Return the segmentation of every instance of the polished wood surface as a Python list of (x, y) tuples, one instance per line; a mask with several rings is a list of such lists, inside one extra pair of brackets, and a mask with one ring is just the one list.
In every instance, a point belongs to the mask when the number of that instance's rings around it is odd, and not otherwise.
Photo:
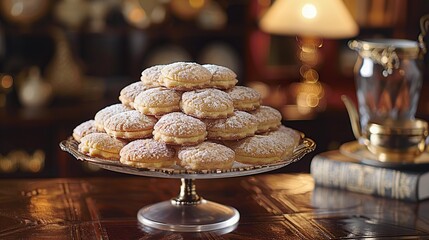
[(177, 195), (180, 181), (176, 179), (164, 179), (140, 177), (68, 179), (42, 179), (0, 180), (0, 239), (185, 239), (354, 239), (358, 238), (409, 239), (429, 239), (429, 201), (417, 203), (404, 202), (314, 186), (311, 176), (307, 174), (263, 174), (254, 176), (237, 178), (202, 180), (196, 180), (197, 192), (206, 199), (235, 207), (242, 214), (238, 226), (223, 232), (183, 233), (161, 231), (147, 228), (137, 222), (136, 213), (143, 206), (169, 199)]

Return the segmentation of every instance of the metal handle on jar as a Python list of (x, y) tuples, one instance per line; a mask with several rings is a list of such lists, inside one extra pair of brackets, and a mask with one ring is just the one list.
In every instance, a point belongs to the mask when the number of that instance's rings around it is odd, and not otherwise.
[(429, 14), (425, 15), (420, 18), (420, 30), (421, 32), (418, 37), (419, 44), (420, 50), (420, 58), (422, 58), (423, 59), (425, 54), (427, 53), (427, 47), (425, 42), (425, 38), (429, 29)]

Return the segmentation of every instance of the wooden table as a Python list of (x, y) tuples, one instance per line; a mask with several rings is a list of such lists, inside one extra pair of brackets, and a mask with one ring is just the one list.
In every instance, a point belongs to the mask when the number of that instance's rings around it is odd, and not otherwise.
[(311, 176), (307, 174), (262, 174), (254, 176), (237, 178), (202, 180), (197, 181), (197, 190), (204, 198), (235, 207), (242, 215), (237, 227), (228, 233), (217, 232), (187, 233), (168, 232), (146, 228), (137, 222), (136, 213), (143, 206), (168, 199), (177, 195), (180, 180), (139, 177), (71, 179), (42, 179), (0, 180), (0, 239), (180, 239), (342, 239), (369, 238), (402, 239), (420, 238), (429, 239), (429, 201), (417, 203), (404, 202), (320, 187), (315, 187)]

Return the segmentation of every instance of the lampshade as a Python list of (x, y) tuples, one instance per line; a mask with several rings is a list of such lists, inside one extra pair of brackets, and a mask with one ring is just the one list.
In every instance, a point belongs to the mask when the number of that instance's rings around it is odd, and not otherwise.
[(263, 17), (260, 22), (261, 29), (269, 33), (285, 35), (311, 36), (325, 38), (346, 38), (355, 36), (358, 32), (358, 27), (356, 23), (341, 0), (276, 0)]

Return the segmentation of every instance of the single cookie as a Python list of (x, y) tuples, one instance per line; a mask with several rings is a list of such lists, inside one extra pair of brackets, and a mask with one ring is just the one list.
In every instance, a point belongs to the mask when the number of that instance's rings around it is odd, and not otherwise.
[(80, 124), (74, 128), (73, 133), (72, 135), (75, 140), (79, 142), (81, 138), (91, 133), (101, 132), (95, 126), (95, 121), (93, 120), (89, 120)]
[(81, 142), (78, 146), (78, 150), (83, 153), (92, 157), (97, 157), (105, 159), (114, 160), (119, 160), (120, 156), (119, 154), (121, 149), (125, 146), (126, 142), (112, 137), (105, 133), (91, 133), (81, 138)]
[(161, 69), (165, 66), (163, 65), (157, 65), (144, 69), (141, 74), (141, 78), (140, 78), (144, 85), (148, 87), (156, 87), (161, 86), (160, 80), (161, 76)]
[(178, 90), (191, 90), (205, 87), (209, 83), (212, 76), (209, 70), (208, 70), (199, 64), (191, 62), (178, 62), (170, 64), (164, 66), (161, 71), (162, 75), (161, 77), (162, 81), (162, 85), (168, 88), (172, 88)]
[(134, 108), (134, 101), (137, 95), (150, 88), (142, 84), (144, 83), (140, 81), (131, 84), (123, 88), (120, 92), (119, 100), (121, 101), (123, 105), (128, 106), (126, 107)]
[(120, 104), (115, 104), (106, 107), (97, 112), (94, 118), (96, 128), (100, 131), (104, 131), (104, 121), (115, 114), (127, 111), (131, 111), (132, 109), (125, 106), (126, 105)]
[(171, 112), (180, 111), (180, 105), (181, 93), (172, 89), (168, 89), (163, 87), (157, 87), (159, 88), (154, 88), (147, 90), (140, 94), (135, 98), (135, 109), (144, 114), (149, 115), (153, 115), (160, 116)]
[(232, 100), (227, 93), (217, 89), (201, 89), (183, 93), (181, 103), (180, 101), (180, 106), (183, 112), (189, 115), (199, 118), (207, 118), (212, 119), (225, 118), (232, 115), (234, 111), (233, 101)]
[(165, 143), (159, 142), (153, 139), (139, 139), (141, 140), (136, 140), (129, 143), (120, 151), (120, 162), (126, 165), (141, 168), (159, 168), (168, 167), (172, 166), (175, 162), (175, 150), (171, 147), (166, 145)]
[(272, 131), (278, 129), (281, 124), (282, 117), (281, 113), (277, 110), (271, 107), (267, 106), (260, 106), (259, 108), (252, 112), (251, 113), (257, 120), (258, 124), (258, 128), (256, 132), (257, 133), (264, 133), (270, 131)]
[(116, 114), (108, 118), (104, 123), (104, 128), (106, 131), (106, 133), (113, 137), (130, 140), (152, 137), (153, 128), (158, 119), (151, 116), (147, 116), (142, 114), (135, 110), (132, 110)]
[(282, 125), (277, 129), (277, 130), (269, 132), (264, 135), (267, 135), (272, 136), (278, 138), (278, 139), (286, 144), (290, 144), (288, 143), (291, 139), (293, 144), (295, 148), (301, 142), (302, 138), (300, 132), (297, 131), (291, 128), (286, 127)]
[(185, 147), (181, 147), (178, 153), (178, 157), (180, 160), (179, 164), (183, 167), (187, 169), (196, 170), (206, 170), (227, 169), (231, 168), (235, 159), (235, 155), (234, 151), (227, 147), (223, 145), (215, 143), (209, 142), (204, 142), (195, 146)]
[(261, 95), (255, 90), (249, 87), (241, 86), (236, 86), (231, 89), (227, 91), (227, 92), (232, 99), (234, 104), (234, 108), (237, 110), (246, 111), (251, 111), (256, 109), (260, 106), (261, 102)]
[(206, 125), (200, 120), (187, 115), (181, 112), (174, 112), (162, 116), (156, 124), (155, 124), (153, 133), (154, 139), (160, 141), (164, 142), (168, 144), (177, 145), (195, 145), (204, 141), (206, 137), (207, 133), (206, 129)]
[(232, 149), (233, 149), (236, 155), (236, 161), (247, 164), (258, 165), (264, 164), (268, 164), (284, 160), (292, 153), (293, 149), (292, 144), (288, 146), (280, 141), (275, 137), (264, 135), (256, 135), (234, 142), (236, 141), (224, 142)]
[(210, 87), (212, 87), (222, 89), (229, 89), (233, 87), (237, 84), (238, 80), (236, 79), (237, 75), (230, 69), (226, 67), (221, 66), (212, 64), (206, 64), (202, 66), (204, 67), (210, 71), (212, 75), (212, 78), (208, 85)]
[(233, 115), (225, 119), (207, 120), (204, 121), (207, 127), (207, 133), (208, 131), (207, 139), (228, 140), (236, 140), (244, 138), (249, 136), (253, 136), (257, 129), (257, 119), (249, 113), (242, 111), (235, 111)]

